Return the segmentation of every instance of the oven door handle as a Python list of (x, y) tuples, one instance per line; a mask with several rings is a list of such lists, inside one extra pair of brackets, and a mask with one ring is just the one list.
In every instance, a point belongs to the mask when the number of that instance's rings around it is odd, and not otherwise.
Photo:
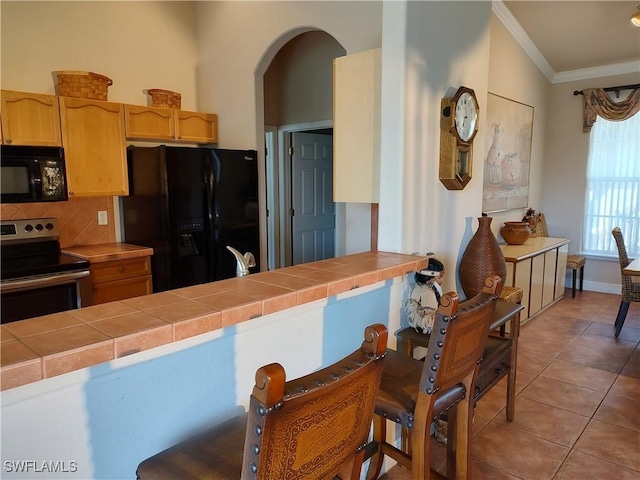
[(12, 281), (0, 284), (0, 291), (4, 293), (29, 290), (37, 288), (63, 284), (75, 282), (84, 278), (89, 277), (91, 271), (84, 271), (60, 274), (27, 279)]

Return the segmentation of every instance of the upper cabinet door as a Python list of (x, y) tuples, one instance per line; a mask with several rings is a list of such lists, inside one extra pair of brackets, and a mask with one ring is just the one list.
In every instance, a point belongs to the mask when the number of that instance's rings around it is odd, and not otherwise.
[(179, 143), (217, 143), (217, 115), (213, 114), (185, 111), (174, 109), (129, 105), (125, 105), (126, 138), (130, 140), (164, 140)]
[(124, 112), (123, 104), (66, 97), (59, 97), (63, 142), (66, 160), (69, 195), (80, 196), (127, 195), (128, 189)]
[(0, 92), (1, 100), (1, 119), (4, 144), (19, 145), (62, 146), (61, 138), (58, 100), (56, 96), (3, 90)]
[(334, 165), (333, 170), (334, 202), (344, 202), (379, 203), (380, 165), (380, 98), (381, 94), (380, 81), (381, 48), (334, 59), (333, 108)]
[(126, 138), (133, 140), (166, 140), (171, 141), (175, 140), (175, 118), (173, 109), (133, 105), (125, 105), (125, 120)]
[(179, 110), (174, 110), (176, 117), (176, 140), (180, 142), (207, 143), (218, 143), (217, 122), (217, 114), (191, 112)]

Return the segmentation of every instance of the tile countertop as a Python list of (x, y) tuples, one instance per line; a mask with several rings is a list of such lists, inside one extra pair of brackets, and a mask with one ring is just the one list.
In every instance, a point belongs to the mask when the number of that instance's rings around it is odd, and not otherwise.
[[(6, 324), (1, 326), (0, 369), (1, 390), (5, 390), (102, 363), (124, 356), (226, 327), (264, 315), (273, 313), (426, 268), (427, 257), (382, 252), (366, 252), (204, 284), (34, 318)], [(77, 248), (92, 249), (99, 260), (105, 255), (98, 246)]]
[(62, 249), (62, 252), (67, 254), (87, 260), (91, 263), (95, 263), (133, 258), (153, 255), (153, 250), (152, 248), (123, 243), (108, 243), (106, 244), (100, 244), (83, 246), (69, 247)]

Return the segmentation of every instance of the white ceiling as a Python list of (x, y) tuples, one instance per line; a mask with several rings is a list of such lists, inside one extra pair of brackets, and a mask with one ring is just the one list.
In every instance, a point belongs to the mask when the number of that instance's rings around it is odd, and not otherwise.
[(637, 73), (640, 82), (640, 28), (631, 25), (630, 18), (637, 10), (640, 0), (630, 1), (517, 1), (493, 2), (493, 10), (546, 76), (553, 83), (625, 73)]

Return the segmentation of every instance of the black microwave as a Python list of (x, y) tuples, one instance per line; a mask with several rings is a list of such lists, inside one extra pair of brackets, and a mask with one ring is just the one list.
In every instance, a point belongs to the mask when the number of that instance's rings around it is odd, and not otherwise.
[(64, 153), (64, 149), (57, 147), (13, 146), (1, 145), (0, 150), (0, 203), (7, 203), (48, 202), (63, 201), (68, 199)]

